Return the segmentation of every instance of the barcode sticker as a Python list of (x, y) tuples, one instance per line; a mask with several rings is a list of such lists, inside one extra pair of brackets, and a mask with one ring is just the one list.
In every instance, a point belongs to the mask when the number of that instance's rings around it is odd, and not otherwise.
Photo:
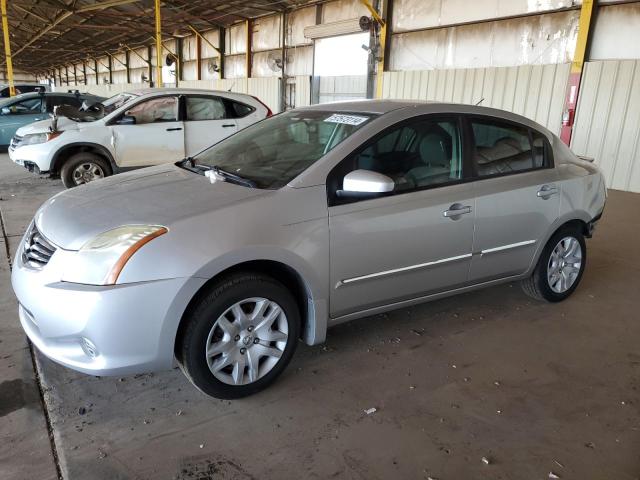
[(324, 122), (344, 124), (357, 126), (365, 122), (369, 119), (368, 117), (340, 114), (334, 114), (324, 120)]

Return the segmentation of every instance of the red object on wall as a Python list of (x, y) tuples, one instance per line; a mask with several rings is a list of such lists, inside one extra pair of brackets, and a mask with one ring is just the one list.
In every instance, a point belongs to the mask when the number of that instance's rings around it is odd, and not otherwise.
[(574, 122), (581, 76), (581, 72), (576, 73), (571, 73), (569, 76), (567, 92), (565, 103), (565, 109), (563, 113), (561, 133), (560, 138), (565, 144), (570, 145), (571, 136)]

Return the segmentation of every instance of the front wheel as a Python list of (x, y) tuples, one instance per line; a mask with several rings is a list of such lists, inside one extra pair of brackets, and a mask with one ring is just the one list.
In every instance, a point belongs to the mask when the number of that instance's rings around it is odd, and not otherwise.
[(80, 152), (69, 157), (64, 163), (60, 171), (60, 176), (65, 187), (71, 188), (103, 178), (111, 174), (111, 170), (108, 162), (102, 157), (90, 152)]
[(183, 371), (192, 383), (204, 393), (213, 397), (227, 399), (244, 397), (264, 389), (275, 380), (286, 367), (293, 355), (299, 338), (300, 318), (298, 307), (291, 293), (281, 284), (268, 276), (248, 273), (233, 275), (215, 285), (204, 295), (187, 315), (176, 349), (177, 359)]
[(530, 296), (536, 299), (552, 302), (558, 302), (564, 300), (574, 292), (580, 281), (586, 265), (586, 244), (583, 234), (577, 226), (565, 226), (558, 230), (549, 240), (543, 250), (533, 273), (530, 277), (522, 282), (523, 290)]

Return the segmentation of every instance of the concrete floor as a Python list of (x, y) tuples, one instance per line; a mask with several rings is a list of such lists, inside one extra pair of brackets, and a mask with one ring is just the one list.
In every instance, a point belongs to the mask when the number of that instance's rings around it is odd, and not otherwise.
[[(544, 479), (552, 472), (564, 479), (640, 479), (640, 249), (636, 248), (640, 229), (640, 195), (611, 191), (605, 215), (593, 239), (588, 242), (589, 260), (582, 284), (570, 299), (556, 306), (529, 301), (517, 285), (505, 285), (353, 322), (332, 329), (324, 346), (308, 347), (301, 344), (288, 370), (273, 387), (254, 397), (232, 402), (208, 399), (190, 386), (178, 370), (126, 378), (95, 378), (65, 369), (36, 354), (40, 386), (39, 391), (27, 345), (20, 331), (3, 250), (0, 265), (0, 473), (1, 479), (56, 478), (56, 468), (68, 479), (279, 479), (327, 478)], [(12, 165), (0, 155), (0, 206), (11, 253), (39, 204), (62, 187), (60, 182), (34, 176)], [(45, 419), (38, 391), (43, 393), (47, 414)], [(369, 416), (363, 412), (372, 406), (378, 410)], [(49, 443), (47, 421), (54, 435)]]

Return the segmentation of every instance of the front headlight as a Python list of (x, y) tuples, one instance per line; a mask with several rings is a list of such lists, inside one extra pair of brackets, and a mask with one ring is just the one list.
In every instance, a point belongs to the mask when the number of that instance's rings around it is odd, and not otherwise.
[(29, 134), (24, 136), (20, 142), (20, 146), (32, 145), (44, 143), (58, 137), (63, 132), (49, 132), (47, 133)]
[(155, 225), (126, 225), (104, 232), (88, 242), (77, 252), (73, 255), (71, 260), (66, 267), (62, 280), (68, 282), (96, 285), (114, 285), (117, 281), (119, 275), (129, 259), (144, 245), (155, 238), (169, 232), (166, 227)]

